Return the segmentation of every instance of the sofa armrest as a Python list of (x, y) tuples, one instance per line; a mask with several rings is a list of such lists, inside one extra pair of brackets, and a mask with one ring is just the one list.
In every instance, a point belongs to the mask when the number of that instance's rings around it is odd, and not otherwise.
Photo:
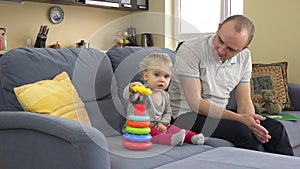
[(95, 169), (110, 168), (109, 156), (106, 139), (100, 131), (93, 127), (71, 120), (53, 116), (26, 112), (8, 111), (0, 111), (0, 138), (1, 142), (0, 151), (0, 162), (2, 167), (7, 168), (41, 168), (45, 169), (56, 168), (73, 168)]
[(293, 83), (289, 83), (288, 85), (289, 89), (289, 95), (292, 103), (296, 111), (297, 109), (299, 112), (300, 108), (300, 84)]

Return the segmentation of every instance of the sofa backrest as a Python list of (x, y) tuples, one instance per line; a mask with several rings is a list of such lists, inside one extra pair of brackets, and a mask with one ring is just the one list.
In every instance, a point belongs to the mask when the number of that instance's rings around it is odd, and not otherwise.
[(2, 56), (0, 60), (0, 93), (1, 97), (0, 110), (23, 110), (21, 106), (17, 100), (13, 90), (14, 87), (19, 86), (26, 84), (35, 82), (40, 80), (51, 79), (56, 75), (62, 72), (62, 71), (66, 71), (71, 77), (73, 73), (73, 69), (77, 56), (80, 51), (73, 50), (53, 50), (26, 48), (18, 48), (9, 51)]
[(31, 48), (19, 48), (11, 50), (4, 54), (0, 59), (0, 110), (18, 111), (23, 110), (14, 93), (12, 88), (42, 80), (51, 79), (64, 70), (68, 73), (83, 102), (89, 114), (92, 125), (98, 129), (106, 136), (118, 135), (121, 131), (122, 127), (125, 122), (126, 118), (128, 102), (123, 99), (122, 95), (124, 87), (133, 80), (141, 80), (139, 64), (149, 54), (157, 52), (169, 54), (174, 63), (175, 52), (169, 49), (153, 47), (149, 48), (136, 47), (134, 48), (112, 48), (106, 54), (96, 49), (81, 49), (77, 48), (71, 49)]
[(12, 88), (42, 80), (51, 79), (63, 71), (66, 71), (70, 77), (82, 100), (84, 102), (93, 126), (97, 128), (107, 136), (117, 134), (119, 133), (125, 118), (119, 114), (113, 103), (111, 82), (113, 78), (113, 73), (111, 63), (106, 54), (95, 49), (81, 49), (77, 48), (71, 49), (31, 48), (19, 48), (8, 51), (0, 59), (0, 111), (8, 110), (9, 111), (16, 111), (23, 110), (14, 93)]

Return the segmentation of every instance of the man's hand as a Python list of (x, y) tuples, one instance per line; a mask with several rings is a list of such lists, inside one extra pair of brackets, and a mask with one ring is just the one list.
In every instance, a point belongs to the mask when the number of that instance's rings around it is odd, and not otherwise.
[(253, 132), (256, 137), (261, 143), (265, 143), (269, 141), (271, 138), (268, 131), (262, 126), (260, 125), (260, 121), (262, 121), (266, 119), (266, 118), (260, 115), (256, 114), (241, 114), (242, 118), (242, 122), (249, 127), (252, 132)]
[(164, 124), (160, 123), (157, 123), (154, 127), (155, 129), (161, 132), (166, 132), (167, 128)]

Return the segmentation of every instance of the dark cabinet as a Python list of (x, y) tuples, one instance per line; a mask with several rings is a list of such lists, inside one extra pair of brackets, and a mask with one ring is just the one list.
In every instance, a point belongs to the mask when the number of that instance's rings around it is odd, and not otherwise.
[(120, 0), (120, 7), (122, 8), (126, 8), (136, 10), (148, 10), (148, 0)]
[(22, 4), (23, 3), (22, 0), (0, 0), (0, 4), (1, 2), (6, 3), (17, 3)]
[(82, 1), (84, 4), (93, 6), (106, 7), (118, 8), (120, 7), (119, 0), (82, 0)]
[(104, 7), (118, 8), (122, 9), (133, 10), (148, 10), (148, 0), (82, 0), (83, 3), (87, 5), (97, 6)]
[[(23, 0), (26, 1), (32, 1), (48, 3), (64, 4), (73, 5), (81, 5), (99, 7), (105, 7), (118, 9), (131, 10), (148, 10), (148, 0)], [(14, 1), (21, 2), (21, 0), (0, 0), (0, 2), (3, 1), (3, 2)]]

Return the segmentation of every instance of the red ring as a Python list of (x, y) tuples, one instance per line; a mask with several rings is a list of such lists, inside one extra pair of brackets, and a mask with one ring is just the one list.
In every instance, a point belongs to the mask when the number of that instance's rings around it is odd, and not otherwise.
[(129, 141), (125, 139), (123, 139), (122, 143), (124, 147), (125, 147), (132, 150), (146, 150), (152, 147), (152, 145), (151, 141), (145, 142), (135, 142)]
[(140, 128), (145, 128), (150, 127), (150, 121), (138, 122), (140, 121), (127, 120), (126, 125), (131, 126), (129, 127)]

